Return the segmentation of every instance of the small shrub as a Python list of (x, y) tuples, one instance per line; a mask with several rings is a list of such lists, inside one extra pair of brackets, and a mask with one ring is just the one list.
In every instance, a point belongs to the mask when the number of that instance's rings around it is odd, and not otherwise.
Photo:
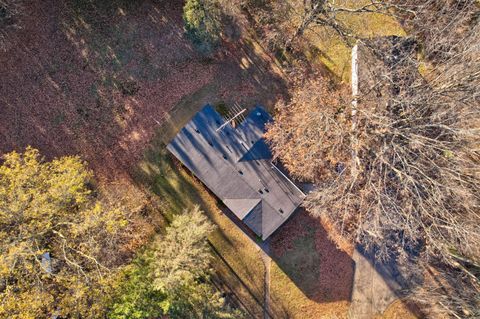
[(120, 83), (120, 89), (123, 95), (126, 96), (132, 96), (136, 94), (139, 90), (139, 86), (136, 81), (130, 80), (129, 81), (125, 81)]
[(225, 102), (223, 101), (221, 101), (215, 104), (215, 110), (222, 116), (226, 118), (227, 118), (229, 114), (229, 110)]
[(183, 12), (183, 17), (185, 25), (185, 29), (186, 35), (200, 53), (207, 55), (211, 54), (219, 44), (220, 38), (220, 29), (221, 11), (213, 1), (209, 0), (187, 0)]

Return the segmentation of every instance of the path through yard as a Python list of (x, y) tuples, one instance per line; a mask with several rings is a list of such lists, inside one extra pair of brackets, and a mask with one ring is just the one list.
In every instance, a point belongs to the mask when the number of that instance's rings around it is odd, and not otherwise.
[(398, 298), (396, 293), (400, 288), (391, 275), (382, 269), (380, 269), (371, 256), (366, 256), (357, 249), (353, 253), (352, 259), (355, 261), (355, 267), (354, 280), (352, 294), (352, 303), (350, 307), (350, 314), (351, 318), (360, 319), (371, 319), (383, 313), (387, 308), (391, 304)]
[(267, 240), (260, 245), (261, 249), (261, 254), (262, 258), (265, 268), (265, 273), (264, 296), (264, 319), (271, 319), (270, 312), (270, 283), (271, 277), (270, 273), (271, 269), (271, 263), (272, 261), (270, 255), (269, 257), (270, 252), (270, 248), (269, 241)]

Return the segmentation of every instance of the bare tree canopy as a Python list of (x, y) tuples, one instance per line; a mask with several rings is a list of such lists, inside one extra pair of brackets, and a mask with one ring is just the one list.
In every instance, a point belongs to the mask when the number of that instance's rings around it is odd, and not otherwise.
[(480, 10), (478, 1), (472, 0), (424, 0), (420, 1), (410, 0), (389, 0), (388, 2), (396, 7), (398, 11), (392, 11), (401, 22), (411, 36), (416, 38), (422, 46), (422, 50), (428, 60), (434, 60), (437, 58), (446, 58), (451, 56), (461, 48), (467, 33), (472, 31), (472, 25), (478, 24)]
[(344, 94), (322, 88), (321, 80), (310, 81), (296, 92), (288, 105), (278, 105), (278, 115), (267, 136), (272, 144), (275, 155), (281, 158), (294, 175), (315, 180), (320, 187), (307, 198), (306, 205), (313, 215), (328, 217), (345, 236), (369, 248), (374, 248), (379, 258), (410, 262), (414, 261), (423, 274), (430, 272), (432, 278), (440, 274), (442, 279), (434, 284), (427, 282), (417, 294), (418, 300), (432, 305), (434, 296), (441, 309), (455, 317), (478, 317), (480, 286), (478, 267), (480, 263), (480, 27), (478, 21), (478, 5), (473, 1), (395, 1), (391, 3), (404, 9), (399, 16), (409, 32), (409, 38), (392, 37), (364, 42), (361, 71), (364, 75), (354, 129), (349, 114), (348, 97)]
[(350, 115), (350, 100), (348, 88), (344, 87), (330, 88), (322, 77), (320, 80), (314, 80), (303, 83), (299, 82), (294, 85), (300, 89), (295, 91), (289, 104), (281, 102), (277, 105), (276, 121), (268, 129), (266, 138), (272, 142), (272, 148), (276, 157), (281, 158), (289, 171), (298, 179), (307, 180), (315, 179), (319, 176), (333, 176), (337, 163), (348, 164), (350, 157), (350, 139), (349, 128), (351, 124)]

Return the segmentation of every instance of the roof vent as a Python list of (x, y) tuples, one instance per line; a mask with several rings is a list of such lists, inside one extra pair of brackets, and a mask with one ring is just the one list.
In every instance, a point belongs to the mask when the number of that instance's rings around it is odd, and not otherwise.
[(243, 171), (242, 170), (238, 170), (238, 173), (241, 175), (243, 175)]
[(279, 209), (279, 211), (282, 215), (284, 213), (283, 209)]
[(260, 189), (257, 191), (261, 194), (263, 194), (263, 191)]

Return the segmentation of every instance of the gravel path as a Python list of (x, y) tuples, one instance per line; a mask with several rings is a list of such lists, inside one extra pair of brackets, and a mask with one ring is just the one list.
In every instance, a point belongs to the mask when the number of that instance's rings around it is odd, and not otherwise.
[(396, 293), (400, 288), (392, 276), (382, 267), (374, 262), (372, 257), (364, 254), (356, 249), (352, 257), (355, 262), (355, 267), (354, 280), (352, 294), (352, 302), (350, 308), (350, 317), (357, 319), (370, 319), (375, 317), (375, 315), (383, 313), (390, 304), (398, 298)]

